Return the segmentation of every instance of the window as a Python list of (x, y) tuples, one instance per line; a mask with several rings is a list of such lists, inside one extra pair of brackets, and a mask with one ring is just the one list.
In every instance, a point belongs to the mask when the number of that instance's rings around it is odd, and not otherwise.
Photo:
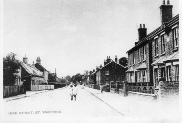
[(133, 52), (133, 64), (135, 64), (135, 52)]
[(158, 86), (158, 69), (154, 69), (154, 78), (156, 86)]
[(129, 82), (133, 82), (133, 74), (135, 73), (128, 73), (128, 80)]
[(146, 46), (145, 46), (141, 49), (143, 49), (143, 53), (142, 56), (143, 58), (141, 59), (146, 60)]
[(143, 57), (143, 48), (144, 47), (140, 48), (140, 61), (144, 60), (143, 59), (142, 55)]
[(155, 56), (159, 55), (158, 54), (158, 38), (156, 38), (155, 41)]
[(138, 49), (138, 62), (140, 62), (140, 49)]
[(162, 67), (161, 70), (161, 78), (165, 78), (165, 67)]
[(162, 35), (161, 38), (161, 54), (165, 53), (165, 46), (164, 35)]
[(137, 71), (137, 82), (141, 82), (141, 72), (139, 71)]
[(179, 81), (179, 65), (176, 65), (175, 68), (175, 81)]
[(109, 75), (109, 70), (107, 70), (106, 72), (105, 70), (105, 75)]
[(171, 66), (168, 66), (166, 67), (167, 71), (167, 81), (172, 81), (171, 74)]
[(142, 82), (146, 82), (146, 71), (144, 70), (142, 70)]
[(176, 49), (178, 46), (178, 35), (177, 28), (174, 28), (173, 31), (173, 49)]

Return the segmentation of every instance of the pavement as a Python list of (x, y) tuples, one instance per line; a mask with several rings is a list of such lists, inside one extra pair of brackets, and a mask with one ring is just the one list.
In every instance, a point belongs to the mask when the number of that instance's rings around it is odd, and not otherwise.
[[(20, 99), (32, 96), (38, 94), (44, 93), (50, 91), (54, 91), (52, 90), (44, 90), (40, 91), (26, 91), (26, 94), (22, 94), (10, 97), (9, 97), (2, 99), (6, 102), (7, 102)], [(65, 87), (61, 88), (57, 88), (60, 89), (64, 89)]]
[(141, 118), (148, 117), (146, 118), (165, 119), (175, 119), (179, 118), (179, 110), (178, 112), (179, 107), (178, 103), (174, 101), (173, 103), (166, 103), (168, 104), (162, 103), (146, 98), (138, 98), (131, 96), (125, 97), (115, 93), (105, 92), (101, 93), (100, 90), (92, 89), (93, 88), (84, 87), (84, 89), (88, 91), (108, 105), (119, 112), (124, 116), (137, 117)]

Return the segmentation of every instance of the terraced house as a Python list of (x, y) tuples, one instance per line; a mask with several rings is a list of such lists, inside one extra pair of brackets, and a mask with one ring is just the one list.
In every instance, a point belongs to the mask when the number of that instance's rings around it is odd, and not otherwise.
[(158, 83), (161, 78), (166, 81), (179, 81), (179, 50), (178, 52), (179, 44), (179, 14), (172, 18), (172, 10), (173, 6), (171, 5), (169, 0), (167, 0), (167, 1), (166, 5), (164, 0), (162, 5), (160, 7), (161, 21), (161, 25), (155, 30), (149, 34), (147, 36), (147, 29), (145, 28), (145, 24), (143, 24), (143, 28), (141, 24), (140, 23), (140, 27), (138, 30), (139, 37), (138, 42), (135, 42), (135, 46), (129, 50), (127, 51), (128, 55), (128, 61), (127, 80), (129, 84), (129, 89), (130, 91), (134, 91), (148, 93), (154, 93), (154, 88), (159, 85), (158, 84)]

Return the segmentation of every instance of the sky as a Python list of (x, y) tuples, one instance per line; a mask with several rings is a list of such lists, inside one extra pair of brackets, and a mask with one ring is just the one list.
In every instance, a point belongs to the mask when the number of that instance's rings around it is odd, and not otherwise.
[[(36, 61), (36, 57), (40, 57), (42, 65), (50, 72), (55, 72), (55, 67), (58, 77), (63, 77), (67, 75), (71, 76), (79, 73), (83, 74), (85, 69), (89, 71), (94, 69), (98, 66), (103, 65), (105, 59), (109, 56), (114, 59), (116, 54), (118, 58), (127, 57), (126, 52), (134, 46), (134, 42), (138, 41), (138, 29), (140, 24), (144, 24), (147, 29), (147, 34), (148, 34), (161, 25), (160, 16), (160, 10), (159, 8), (163, 0), (3, 0), (3, 38), (3, 56), (5, 56), (11, 52), (17, 54), (17, 59), (22, 60), (24, 56), (28, 57), (28, 63), (31, 64)], [(170, 2), (173, 6), (173, 16), (179, 14), (179, 0), (170, 0)]]

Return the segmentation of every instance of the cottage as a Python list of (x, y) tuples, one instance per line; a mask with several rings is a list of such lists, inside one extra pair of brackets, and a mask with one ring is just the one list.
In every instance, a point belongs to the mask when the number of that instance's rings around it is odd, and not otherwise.
[(35, 66), (28, 64), (28, 59), (26, 56), (23, 58), (23, 62), (20, 62), (21, 66), (21, 71), (22, 69), (21, 74), (21, 81), (23, 81), (23, 83), (26, 88), (26, 90), (30, 91), (31, 90), (31, 86), (34, 85), (39, 85), (46, 82), (46, 81), (43, 76), (43, 72), (42, 72), (35, 67)]

